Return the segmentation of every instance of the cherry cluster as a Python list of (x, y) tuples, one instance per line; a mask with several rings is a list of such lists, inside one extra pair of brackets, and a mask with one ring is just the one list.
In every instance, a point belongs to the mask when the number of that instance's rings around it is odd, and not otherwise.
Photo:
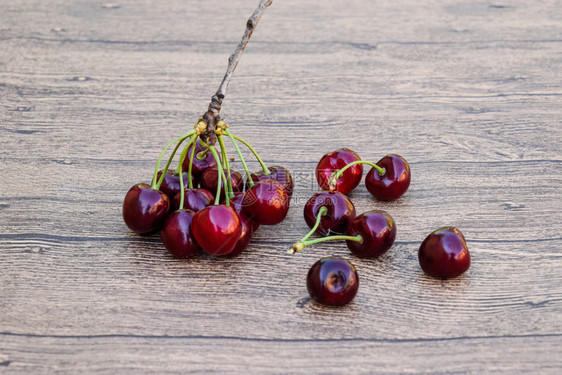
[[(169, 143), (161, 153), (156, 166), (151, 185), (140, 183), (133, 186), (126, 194), (123, 205), (123, 219), (130, 229), (141, 234), (149, 233), (159, 230), (162, 242), (172, 255), (178, 258), (189, 258), (200, 254), (202, 250), (212, 255), (233, 257), (241, 254), (260, 225), (274, 225), (283, 221), (288, 213), (293, 187), (293, 180), (288, 170), (280, 166), (267, 167), (252, 146), (242, 139), (232, 134), (227, 124), (221, 120), (217, 122), (215, 134), (220, 148), (207, 144), (201, 136), (208, 128), (207, 123), (201, 118), (193, 130)], [(247, 176), (245, 183), (240, 172), (231, 169), (224, 138), (228, 138), (234, 146)], [(238, 143), (246, 145), (261, 165), (262, 171), (250, 173)], [(176, 169), (169, 168), (179, 148), (186, 141)], [(173, 144), (175, 146), (164, 168), (160, 170), (162, 157)]]
[[(363, 174), (363, 165), (371, 166), (371, 170), (366, 174), (365, 184), (368, 191), (379, 200), (386, 201), (398, 199), (406, 192), (410, 184), (411, 176), (410, 168), (407, 162), (402, 156), (394, 154), (386, 155), (376, 163), (361, 160), (357, 153), (347, 148), (342, 148), (326, 154), (321, 159), (316, 168), (316, 177), (319, 185), (324, 191), (314, 194), (306, 203), (304, 209), (304, 218), (311, 231), (289, 249), (290, 255), (299, 252), (309, 245), (331, 240), (345, 240), (348, 248), (353, 255), (364, 258), (378, 257), (389, 250), (395, 242), (396, 234), (396, 223), (387, 212), (380, 210), (373, 210), (357, 215), (354, 204), (346, 195), (360, 184)], [(465, 272), (470, 267), (470, 257), (464, 236), (456, 227), (444, 227), (433, 232), (424, 240), (419, 249), (418, 256), (421, 269), (431, 276), (441, 278), (454, 278)], [(356, 295), (360, 283), (355, 267), (345, 259), (337, 257), (325, 257), (314, 264), (309, 271), (307, 277), (307, 286), (312, 299), (323, 304), (342, 306), (349, 303)], [(325, 237), (308, 240), (313, 233), (317, 233)]]

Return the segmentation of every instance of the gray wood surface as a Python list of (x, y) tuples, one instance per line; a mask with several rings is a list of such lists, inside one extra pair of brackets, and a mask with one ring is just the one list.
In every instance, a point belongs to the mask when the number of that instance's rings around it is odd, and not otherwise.
[[(130, 185), (150, 179), (158, 153), (168, 141), (189, 129), (201, 115), (222, 78), (227, 60), (258, 0), (135, 2), (0, 0), (0, 374), (143, 373), (401, 373), (454, 374), (509, 373), (560, 374), (562, 370), (562, 252), (561, 221), (562, 9), (557, 1), (524, 2), (275, 0), (263, 17), (232, 80), (222, 112), (234, 132), (252, 142), (268, 164), (281, 164), (292, 170), (297, 182), (293, 204), (286, 221), (276, 227), (261, 227), (245, 254), (232, 260), (207, 257), (182, 262), (169, 257), (156, 235), (145, 237), (130, 233), (121, 219), (121, 202)], [(321, 155), (338, 147), (351, 147), (365, 159), (375, 161), (387, 153), (399, 153), (409, 160), (413, 175), (410, 189), (400, 201), (385, 203), (372, 200), (363, 185), (350, 195), (360, 213), (373, 208), (386, 209), (398, 223), (396, 246), (378, 260), (352, 258), (343, 244), (329, 243), (290, 257), (284, 252), (308, 230), (301, 215), (304, 203), (316, 189), (312, 172)], [(473, 260), (470, 270), (457, 280), (441, 281), (424, 276), (417, 262), (418, 245), (429, 232), (445, 224), (460, 227), (467, 239)], [(343, 308), (326, 308), (309, 301), (305, 284), (306, 271), (319, 257), (330, 254), (347, 257), (356, 265), (362, 283), (355, 301)]]

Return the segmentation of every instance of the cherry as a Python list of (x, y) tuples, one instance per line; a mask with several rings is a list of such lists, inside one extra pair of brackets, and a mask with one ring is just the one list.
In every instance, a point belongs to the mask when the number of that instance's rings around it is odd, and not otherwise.
[(375, 164), (386, 170), (383, 175), (373, 168), (369, 171), (365, 179), (365, 183), (368, 190), (374, 197), (380, 200), (393, 200), (398, 198), (404, 194), (408, 188), (410, 184), (411, 175), (409, 166), (406, 160), (402, 156), (394, 154), (388, 154), (381, 159)]
[[(170, 199), (174, 198), (176, 194), (180, 192), (181, 186), (179, 177), (179, 173), (172, 169), (168, 169), (166, 174), (160, 186), (160, 190), (167, 195)], [(188, 173), (184, 171), (183, 176), (183, 181), (185, 186), (189, 185), (188, 184)], [(163, 170), (160, 170), (157, 175), (157, 181), (159, 181), (162, 175)], [(192, 182), (195, 183), (195, 181)]]
[(470, 266), (470, 256), (465, 238), (459, 229), (455, 227), (444, 227), (436, 230), (429, 234), (422, 243), (419, 249), (418, 255), (420, 266), (424, 272), (433, 277), (445, 279), (454, 278), (464, 273)]
[(126, 224), (130, 229), (138, 233), (142, 234), (151, 232), (157, 229), (164, 223), (170, 207), (170, 201), (167, 195), (160, 191), (152, 188), (149, 184), (140, 183), (133, 186), (126, 195), (123, 204), (123, 217)]
[(197, 255), (201, 253), (201, 249), (193, 238), (191, 226), (193, 217), (195, 213), (190, 210), (182, 209), (171, 213), (166, 220), (161, 231), (161, 238), (164, 245), (173, 256), (177, 258), (188, 258)]
[(252, 226), (252, 221), (243, 214), (239, 212), (239, 217), (242, 230), (239, 238), (233, 250), (226, 257), (235, 257), (241, 254), (247, 247), (252, 237), (254, 230)]
[[(214, 197), (212, 193), (205, 189), (201, 188), (194, 189), (184, 188), (184, 208), (197, 212), (213, 203)], [(179, 208), (181, 199), (181, 193), (178, 192), (174, 197), (172, 203), (172, 210), (176, 210)]]
[[(262, 180), (268, 179), (272, 179), (277, 181), (284, 187), (287, 192), (289, 199), (291, 198), (293, 193), (294, 183), (290, 173), (286, 168), (279, 166), (272, 166), (268, 168), (271, 174), (266, 174), (262, 171), (252, 173), (251, 178), (253, 182), (258, 182)], [(246, 187), (249, 189), (249, 186)]]
[[(316, 177), (320, 187), (324, 190), (329, 190), (329, 179), (333, 172), (343, 168), (345, 165), (355, 161), (361, 160), (357, 153), (347, 148), (342, 148), (326, 154), (325, 154), (319, 162), (316, 168)], [(350, 192), (357, 187), (361, 180), (363, 172), (363, 167), (361, 164), (357, 164), (346, 170), (337, 181), (335, 190), (345, 194)]]
[[(200, 154), (208, 148), (203, 146), (202, 146), (199, 140), (198, 140), (195, 147), (195, 154), (193, 159), (192, 170), (192, 174), (198, 177), (202, 175), (207, 169), (212, 167), (216, 167), (216, 163), (215, 159), (213, 155), (210, 151), (206, 152), (202, 158), (199, 158)], [(188, 171), (193, 146), (191, 145), (188, 150), (182, 166), (183, 171)]]
[(193, 218), (192, 225), (192, 229), (194, 237), (198, 244), (208, 253), (214, 255), (224, 255), (228, 254), (234, 250), (242, 232), (239, 216), (232, 207), (224, 205), (208, 206), (196, 213)]
[(359, 288), (359, 279), (355, 267), (345, 259), (337, 257), (324, 257), (315, 263), (310, 269), (307, 275), (307, 288), (310, 295), (314, 301), (325, 305), (342, 306), (353, 300)]
[[(201, 177), (200, 183), (201, 187), (206, 189), (216, 195), (218, 180), (218, 176), (219, 172), (216, 166), (207, 169)], [(242, 175), (237, 171), (231, 169), (230, 174), (233, 190), (235, 192), (239, 192), (243, 190), (243, 182)], [(225, 190), (224, 189), (224, 183), (225, 182), (221, 181), (221, 191)]]
[(346, 241), (348, 247), (353, 254), (359, 257), (376, 257), (386, 252), (394, 243), (396, 235), (396, 224), (390, 215), (384, 211), (380, 210), (373, 210), (364, 213), (358, 216), (353, 220), (348, 229), (347, 235), (352, 236), (361, 235), (362, 242), (351, 241), (351, 240)]
[(242, 212), (251, 219), (261, 224), (268, 225), (274, 225), (283, 221), (288, 213), (289, 207), (289, 199), (286, 191), (278, 181), (269, 179), (265, 179), (257, 183), (247, 191), (242, 202)]
[(326, 207), (326, 212), (321, 219), (317, 231), (323, 235), (328, 235), (331, 233), (345, 233), (349, 225), (356, 218), (356, 211), (352, 202), (343, 194), (339, 192), (321, 192), (312, 196), (306, 203), (304, 209), (304, 217), (307, 224), (310, 228), (314, 227), (317, 220), (318, 213), (321, 207)]

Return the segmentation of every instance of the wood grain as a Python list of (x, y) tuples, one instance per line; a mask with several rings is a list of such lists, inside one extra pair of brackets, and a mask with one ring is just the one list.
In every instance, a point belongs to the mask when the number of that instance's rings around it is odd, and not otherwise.
[[(235, 73), (221, 113), (235, 133), (250, 141), (268, 164), (286, 165), (297, 179), (289, 217), (279, 226), (259, 228), (247, 253), (233, 260), (204, 256), (187, 262), (172, 259), (157, 237), (131, 234), (121, 220), (123, 194), (135, 183), (150, 179), (159, 150), (172, 138), (188, 130), (203, 113), (225, 70), (227, 61), (257, 0), (218, 1), (118, 2), (118, 6), (89, 1), (0, 2), (0, 298), (0, 373), (28, 374), (41, 373), (382, 373), (459, 374), (502, 373), (559, 374), (562, 370), (562, 301), (561, 114), (562, 12), (556, 1), (493, 3), (489, 2), (429, 1), (414, 5), (407, 1), (275, 1), (265, 13)], [(413, 183), (405, 196), (396, 202), (377, 202), (361, 187), (350, 195), (359, 213), (377, 207), (388, 211), (398, 223), (397, 244), (381, 259), (368, 260), (351, 257), (343, 244), (332, 243), (306, 249), (301, 255), (288, 256), (285, 250), (308, 231), (301, 214), (305, 202), (317, 189), (312, 172), (321, 155), (338, 147), (351, 147), (365, 159), (376, 161), (386, 153), (399, 153), (410, 161)], [(423, 275), (417, 261), (417, 248), (427, 233), (443, 225), (457, 225), (467, 238), (472, 258), (471, 270), (458, 279), (443, 282)], [(341, 309), (326, 308), (310, 301), (304, 283), (306, 271), (320, 257), (331, 253), (349, 258), (358, 269), (362, 286), (354, 302)]]

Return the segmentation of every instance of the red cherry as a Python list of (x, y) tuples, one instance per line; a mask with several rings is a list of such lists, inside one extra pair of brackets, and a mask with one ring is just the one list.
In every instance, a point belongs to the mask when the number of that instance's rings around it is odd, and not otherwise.
[(201, 249), (193, 237), (191, 227), (194, 212), (190, 210), (178, 210), (171, 213), (166, 220), (161, 231), (161, 239), (164, 245), (173, 256), (177, 258), (188, 258), (197, 255), (201, 253)]
[(126, 195), (123, 204), (123, 217), (126, 224), (130, 229), (138, 233), (142, 234), (151, 232), (157, 229), (164, 223), (170, 207), (170, 201), (167, 195), (157, 189), (152, 189), (150, 185), (144, 183), (140, 183), (133, 186)]
[(323, 235), (328, 235), (331, 233), (340, 234), (345, 233), (349, 225), (356, 218), (356, 211), (352, 202), (343, 194), (339, 192), (321, 192), (312, 196), (306, 203), (304, 209), (304, 217), (307, 224), (312, 229), (316, 222), (318, 213), (321, 207), (327, 207), (327, 212), (322, 217), (317, 232)]
[[(200, 188), (194, 189), (184, 188), (184, 208), (197, 212), (213, 203), (214, 197), (212, 193), (205, 189)], [(172, 204), (172, 210), (177, 210), (179, 207), (181, 199), (181, 194), (177, 193), (174, 197)]]
[[(245, 194), (246, 193), (241, 192), (238, 192), (234, 193), (235, 197), (234, 198), (230, 198), (230, 206), (234, 208), (238, 213), (241, 213), (243, 206), (243, 201)], [(244, 215), (243, 215), (252, 227), (252, 232), (255, 233), (256, 231), (260, 226), (260, 224), (255, 221), (250, 219)]]
[(252, 237), (254, 231), (252, 225), (251, 220), (247, 218), (244, 214), (239, 213), (239, 217), (242, 229), (240, 237), (237, 242), (235, 247), (232, 252), (228, 253), (226, 257), (235, 257), (241, 254), (247, 247)]
[(247, 191), (242, 203), (242, 212), (251, 219), (263, 225), (274, 225), (283, 221), (288, 213), (289, 207), (289, 199), (286, 191), (278, 181), (274, 180), (262, 180), (254, 185), (251, 189)]
[[(201, 145), (199, 140), (198, 140), (195, 147), (195, 153), (192, 166), (192, 174), (197, 177), (202, 175), (206, 169), (216, 166), (216, 162), (214, 157), (211, 151), (206, 152), (204, 157), (201, 159), (197, 156), (199, 153), (207, 149), (207, 148)], [(192, 153), (192, 149), (193, 145), (191, 145), (187, 151), (187, 155), (183, 162), (182, 167), (183, 171), (187, 172), (189, 169), (190, 158)], [(219, 155), (220, 158), (220, 152)]]
[(363, 242), (358, 242), (347, 240), (346, 242), (348, 247), (353, 254), (359, 257), (376, 257), (386, 252), (394, 243), (396, 235), (396, 224), (390, 215), (384, 211), (380, 210), (373, 210), (364, 213), (358, 216), (353, 220), (348, 229), (347, 234), (351, 236), (361, 235)]
[(424, 272), (433, 277), (445, 279), (454, 278), (464, 273), (470, 266), (470, 256), (466, 242), (464, 237), (460, 230), (455, 227), (444, 227), (436, 230), (427, 236), (420, 246), (418, 255), (420, 266)]
[(312, 299), (319, 303), (327, 305), (341, 306), (345, 305), (353, 300), (359, 288), (359, 279), (355, 267), (349, 262), (344, 259), (336, 257), (325, 257), (316, 262), (310, 269), (307, 275), (307, 288)]
[(380, 200), (393, 200), (398, 198), (404, 194), (408, 188), (410, 184), (411, 175), (409, 166), (406, 160), (402, 156), (394, 154), (389, 154), (384, 157), (375, 164), (385, 169), (385, 173), (381, 176), (378, 171), (373, 168), (369, 171), (365, 179), (365, 183), (368, 190), (374, 197)]
[[(319, 186), (324, 190), (329, 190), (329, 178), (333, 172), (343, 168), (348, 164), (355, 161), (361, 160), (357, 153), (347, 148), (342, 148), (326, 154), (325, 154), (319, 162), (316, 168), (316, 176)], [(357, 164), (344, 171), (343, 173), (337, 181), (335, 190), (345, 194), (350, 192), (357, 187), (361, 180), (363, 172), (363, 168), (362, 164)]]
[[(181, 186), (179, 177), (179, 173), (172, 169), (172, 170), (169, 169), (166, 174), (160, 186), (160, 190), (164, 193), (172, 200), (176, 194), (180, 192)], [(184, 171), (183, 178), (184, 186), (188, 186), (188, 173)], [(157, 175), (158, 182), (161, 177), (163, 170), (160, 170)]]
[(193, 218), (192, 225), (192, 229), (194, 237), (198, 244), (208, 253), (214, 255), (224, 255), (228, 254), (234, 250), (241, 235), (242, 229), (239, 216), (232, 207), (224, 205), (208, 206), (196, 213)]
[[(211, 167), (206, 170), (201, 177), (200, 182), (201, 187), (208, 190), (214, 194), (216, 194), (218, 181), (218, 176), (219, 172), (217, 167)], [(243, 190), (243, 181), (242, 177), (240, 173), (236, 171), (231, 169), (230, 174), (233, 190), (235, 192), (239, 192)], [(224, 191), (224, 182), (221, 178), (221, 191)], [(225, 193), (221, 193), (222, 196)]]
[[(251, 174), (252, 181), (256, 183), (262, 180), (268, 179), (272, 179), (277, 181), (284, 187), (287, 192), (289, 199), (291, 198), (293, 193), (294, 183), (291, 175), (287, 169), (283, 167), (279, 166), (272, 166), (268, 168), (271, 173), (269, 174), (264, 174), (263, 171), (255, 172)], [(249, 189), (249, 186), (246, 187)]]

